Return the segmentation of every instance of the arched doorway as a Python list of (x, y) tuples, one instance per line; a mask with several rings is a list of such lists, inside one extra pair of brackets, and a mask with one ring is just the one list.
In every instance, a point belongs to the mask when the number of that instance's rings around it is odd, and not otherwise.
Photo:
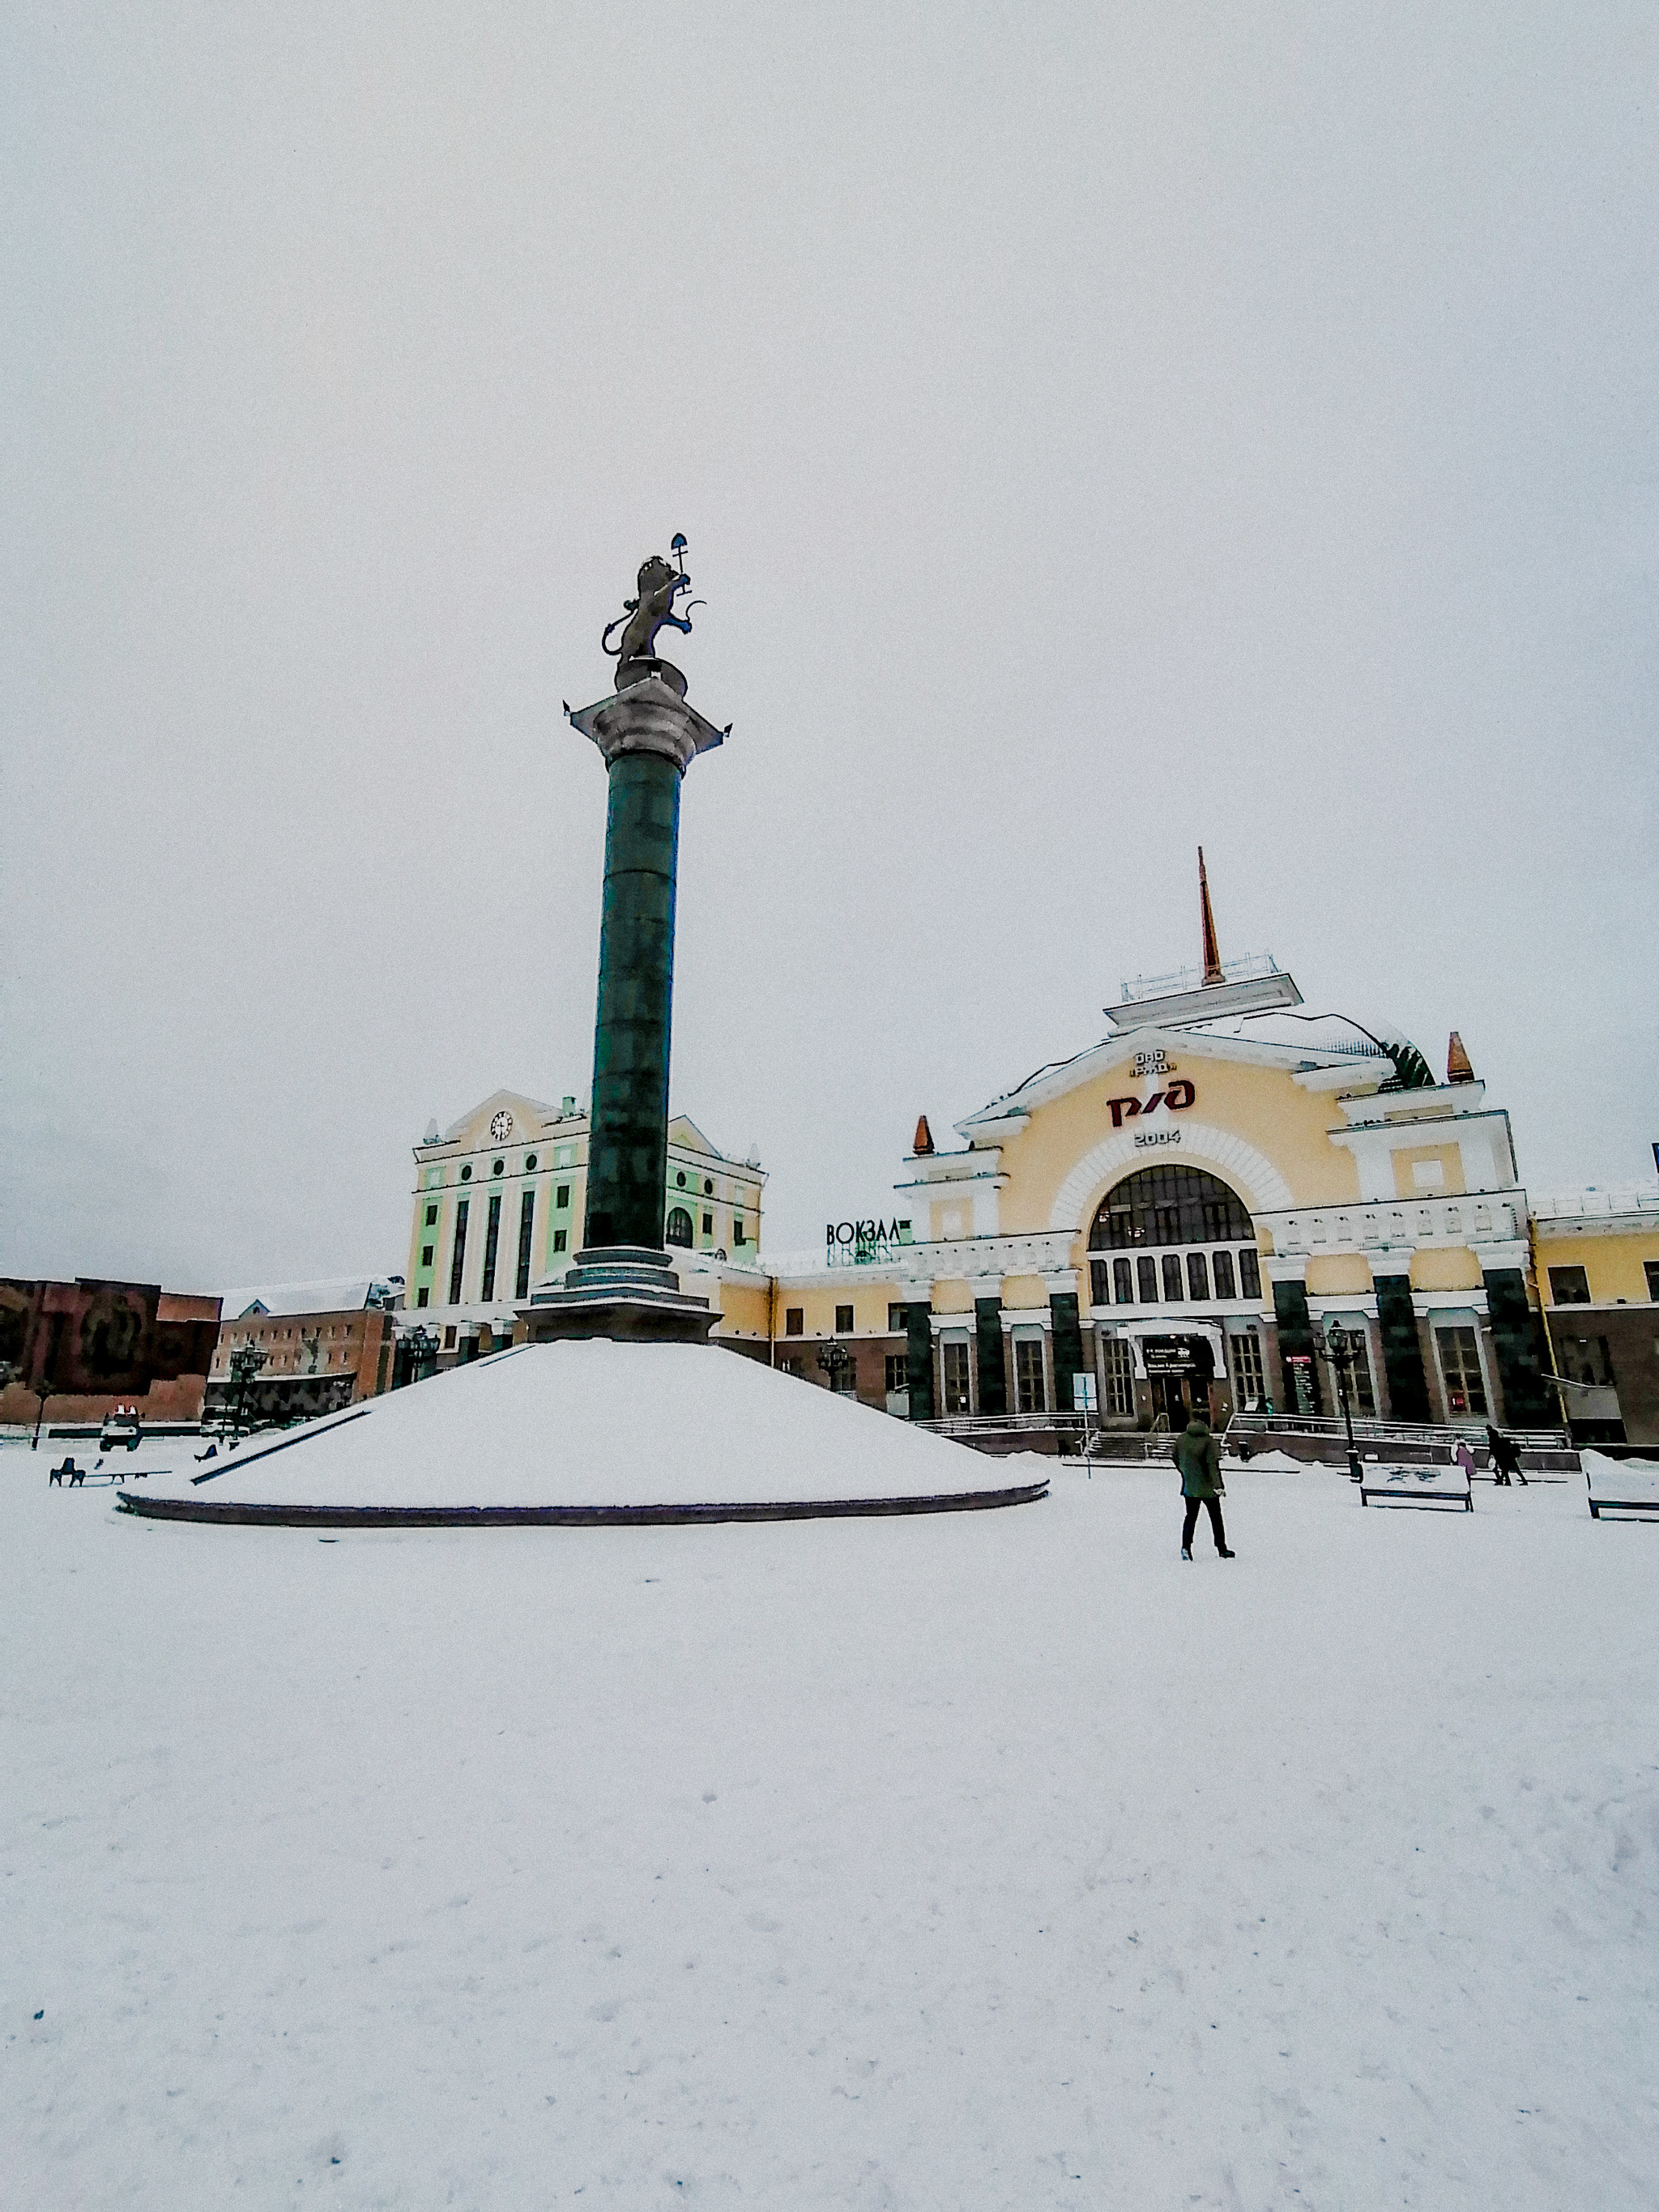
[[(1127, 1309), (1123, 1319), (1134, 1318), (1153, 1415), (1164, 1414), (1172, 1428), (1183, 1425), (1195, 1407), (1212, 1413), (1215, 1364), (1207, 1336), (1182, 1328), (1182, 1319), (1218, 1320), (1261, 1309), (1261, 1285), (1255, 1231), (1248, 1208), (1233, 1188), (1209, 1171), (1172, 1163), (1138, 1170), (1111, 1188), (1097, 1208), (1089, 1235), (1091, 1303), (1094, 1310)], [(1152, 1320), (1168, 1324), (1153, 1333), (1143, 1325)]]

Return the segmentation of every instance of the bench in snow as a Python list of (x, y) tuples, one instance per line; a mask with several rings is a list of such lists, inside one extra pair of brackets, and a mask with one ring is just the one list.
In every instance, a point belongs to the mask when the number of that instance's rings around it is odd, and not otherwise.
[(1647, 1460), (1617, 1460), (1588, 1448), (1580, 1453), (1585, 1475), (1591, 1517), (1632, 1518), (1659, 1522), (1659, 1462)]
[(1474, 1511), (1470, 1480), (1462, 1468), (1455, 1462), (1449, 1466), (1417, 1466), (1367, 1465), (1360, 1487), (1361, 1504), (1442, 1508)]

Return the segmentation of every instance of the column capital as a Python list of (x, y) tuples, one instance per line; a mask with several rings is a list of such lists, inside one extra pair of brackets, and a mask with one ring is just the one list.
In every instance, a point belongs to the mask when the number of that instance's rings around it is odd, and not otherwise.
[(627, 663), (623, 672), (630, 674), (642, 668), (648, 671), (607, 698), (580, 710), (565, 709), (573, 726), (598, 745), (609, 769), (619, 757), (631, 753), (651, 753), (671, 761), (682, 775), (697, 755), (721, 745), (725, 734), (687, 704), (684, 697), (684, 678), (666, 662)]

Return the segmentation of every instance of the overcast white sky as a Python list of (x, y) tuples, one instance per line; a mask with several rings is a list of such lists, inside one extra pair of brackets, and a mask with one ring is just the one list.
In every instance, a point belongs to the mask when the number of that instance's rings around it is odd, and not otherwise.
[(0, 1272), (123, 1274), (188, 1288), (403, 1266), (412, 1141), (503, 1084), (550, 1098), (589, 1086), (605, 779), (559, 711), (609, 688), (598, 641), (643, 556), (684, 531), (703, 611), (678, 652), (698, 707), (733, 736), (686, 780), (673, 1097), (725, 1148), (762, 1148), (774, 1245), (883, 1203), (920, 1109), (937, 1133), (1039, 1064), (1095, 1042), (1121, 978), (1195, 958), (1194, 846), (1206, 848), (1224, 955), (1273, 949), (1310, 1001), (1401, 1024), (1440, 1068), (1451, 1026), (1514, 1119), (1522, 1174), (1535, 1189), (1653, 1171), (1656, 582), (1659, 564), (1659, 9), (1641, 5), (895, 6), (34, 6), (12, 0), (0, 33), (0, 283), (3, 283)]

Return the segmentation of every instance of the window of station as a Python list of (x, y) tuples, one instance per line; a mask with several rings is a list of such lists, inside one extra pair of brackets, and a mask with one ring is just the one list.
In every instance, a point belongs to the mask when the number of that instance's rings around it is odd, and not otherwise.
[(1659, 1301), (1659, 1261), (1649, 1261), (1644, 1263), (1649, 1299)]
[(907, 1327), (907, 1320), (904, 1305), (899, 1303), (889, 1303), (888, 1309), (888, 1330), (890, 1334), (905, 1333)]
[(501, 1198), (498, 1193), (489, 1198), (487, 1214), (485, 1250), (481, 1282), (481, 1296), (485, 1301), (494, 1297), (500, 1232)]
[(1434, 1333), (1444, 1386), (1447, 1412), (1451, 1419), (1485, 1417), (1488, 1410), (1484, 1378), (1480, 1359), (1477, 1333), (1474, 1327), (1438, 1327)]
[[(1248, 1210), (1226, 1184), (1204, 1170), (1185, 1167), (1160, 1167), (1138, 1171), (1109, 1194), (1097, 1212), (1089, 1237), (1091, 1255), (1143, 1248), (1135, 1258), (1091, 1259), (1091, 1304), (1158, 1304), (1261, 1299), (1259, 1261)], [(1224, 1238), (1241, 1249), (1177, 1249), (1212, 1247)], [(1146, 1246), (1164, 1247), (1156, 1259)]]
[(665, 1245), (683, 1249), (690, 1249), (694, 1242), (691, 1216), (685, 1207), (676, 1206), (668, 1214), (665, 1230)]
[(1559, 1355), (1568, 1378), (1590, 1386), (1612, 1387), (1614, 1382), (1608, 1340), (1606, 1336), (1560, 1339)]
[(1260, 1335), (1254, 1329), (1230, 1335), (1225, 1343), (1233, 1375), (1235, 1406), (1241, 1410), (1260, 1408), (1266, 1401), (1265, 1370)]
[(785, 1333), (787, 1336), (797, 1337), (804, 1334), (804, 1308), (787, 1308), (785, 1314)]
[[(1327, 1323), (1327, 1332), (1347, 1354), (1350, 1362), (1345, 1380), (1352, 1413), (1375, 1419), (1376, 1409), (1366, 1334), (1363, 1330), (1338, 1328)], [(1340, 1404), (1337, 1376), (1332, 1375), (1332, 1396), (1334, 1404)]]
[(1113, 1336), (1104, 1340), (1104, 1396), (1102, 1412), (1121, 1419), (1132, 1416), (1134, 1411), (1133, 1355), (1127, 1340)]
[(1098, 1211), (1089, 1242), (1092, 1249), (1119, 1249), (1145, 1245), (1237, 1243), (1254, 1239), (1249, 1212), (1229, 1187), (1206, 1171), (1182, 1166), (1161, 1166), (1136, 1172), (1109, 1193)]
[(1017, 1337), (1014, 1340), (1017, 1409), (1021, 1414), (1042, 1413), (1046, 1409), (1043, 1343), (1040, 1334)]
[(888, 1354), (884, 1363), (886, 1393), (890, 1395), (906, 1393), (908, 1388), (908, 1359), (905, 1354)]
[(971, 1411), (969, 1350), (966, 1339), (945, 1339), (941, 1345), (941, 1355), (944, 1410), (946, 1414), (966, 1414)]
[(854, 1331), (854, 1307), (849, 1304), (838, 1304), (836, 1308), (835, 1331), (836, 1334), (851, 1334)]
[[(1590, 1304), (1590, 1296), (1586, 1270), (1582, 1266), (1550, 1267), (1547, 1272), (1552, 1299), (1558, 1305)], [(1650, 1294), (1656, 1271), (1650, 1263), (1648, 1270)]]
[(453, 1249), (448, 1303), (453, 1305), (460, 1304), (469, 1212), (470, 1200), (463, 1200), (458, 1205)]

